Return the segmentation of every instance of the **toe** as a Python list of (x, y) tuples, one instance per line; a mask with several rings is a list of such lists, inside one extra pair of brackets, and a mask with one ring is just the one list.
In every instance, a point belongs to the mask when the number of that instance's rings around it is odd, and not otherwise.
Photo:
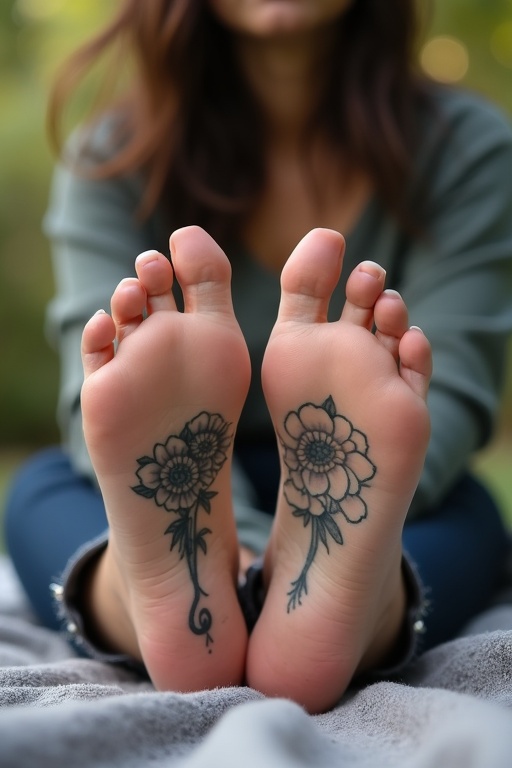
[(342, 320), (364, 327), (371, 331), (374, 320), (374, 306), (384, 288), (386, 273), (381, 266), (371, 261), (363, 261), (352, 272), (347, 280), (346, 291), (346, 300), (342, 314)]
[(233, 314), (231, 294), (231, 266), (228, 259), (218, 244), (200, 227), (190, 226), (175, 231), (170, 237), (170, 249), (175, 275), (183, 294), (185, 312)]
[(139, 280), (146, 292), (148, 313), (164, 310), (176, 310), (176, 306), (172, 292), (173, 278), (173, 269), (168, 259), (160, 253), (154, 250), (149, 250), (139, 255), (136, 260), (135, 267)]
[(430, 379), (432, 372), (432, 356), (430, 344), (427, 338), (419, 328), (412, 326), (402, 337), (399, 345), (400, 367), (400, 375), (409, 385), (414, 392), (423, 399), (426, 400)]
[(379, 340), (398, 361), (399, 347), (400, 340), (409, 327), (408, 322), (408, 310), (402, 298), (398, 292), (393, 290), (386, 290), (378, 298), (374, 308), (374, 320), (376, 328), (375, 335)]
[(281, 277), (281, 298), (278, 321), (321, 322), (326, 320), (330, 297), (340, 278), (345, 241), (341, 234), (333, 230), (325, 229), (313, 229), (298, 244), (284, 266)]
[(99, 310), (88, 322), (85, 327), (82, 336), (81, 350), (84, 373), (86, 378), (111, 360), (114, 355), (114, 347), (113, 343), (116, 332), (115, 325), (111, 317), (103, 310)]
[(138, 279), (134, 278), (125, 278), (118, 285), (111, 299), (111, 307), (112, 315), (116, 328), (116, 337), (118, 342), (121, 341), (138, 327), (143, 319), (143, 312), (146, 306), (146, 292)]

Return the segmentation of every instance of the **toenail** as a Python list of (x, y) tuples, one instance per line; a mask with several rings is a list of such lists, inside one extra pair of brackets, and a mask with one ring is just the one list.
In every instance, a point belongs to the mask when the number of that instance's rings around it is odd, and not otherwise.
[(139, 254), (136, 258), (136, 263), (140, 263), (143, 262), (148, 263), (157, 260), (159, 255), (157, 251), (152, 249), (143, 252)]
[(378, 264), (372, 261), (364, 261), (359, 265), (361, 270), (366, 273), (377, 279), (381, 279), (382, 277), (386, 275), (386, 271)]

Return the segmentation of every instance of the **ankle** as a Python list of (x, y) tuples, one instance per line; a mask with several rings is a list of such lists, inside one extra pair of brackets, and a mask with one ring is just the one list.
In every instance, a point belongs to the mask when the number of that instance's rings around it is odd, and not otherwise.
[(126, 654), (138, 661), (142, 660), (133, 624), (129, 616), (127, 594), (109, 544), (107, 547), (87, 564), (81, 579), (82, 585), (79, 607), (83, 618), (85, 634), (96, 647), (107, 653)]
[(396, 660), (402, 657), (407, 616), (407, 589), (401, 564), (391, 583), (388, 600), (383, 603), (369, 643), (357, 667), (356, 675), (378, 668), (389, 668), (394, 667)]

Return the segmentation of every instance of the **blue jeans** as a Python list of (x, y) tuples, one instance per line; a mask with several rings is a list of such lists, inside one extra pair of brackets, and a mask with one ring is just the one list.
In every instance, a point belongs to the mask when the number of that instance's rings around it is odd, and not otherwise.
[[(472, 476), (464, 475), (439, 506), (428, 517), (407, 523), (404, 530), (403, 544), (421, 577), (430, 605), (425, 622), (427, 628), (420, 647), (421, 651), (454, 637), (469, 619), (488, 605), (499, 586), (509, 548), (509, 538), (496, 505), (487, 490)], [(85, 543), (100, 535), (108, 527), (102, 497), (92, 484), (74, 471), (67, 456), (57, 447), (38, 453), (23, 466), (14, 480), (6, 505), (6, 539), (11, 558), (35, 611), (46, 626), (57, 629), (58, 621), (54, 612), (49, 586), (63, 571), (70, 557)], [(263, 469), (268, 480), (268, 467), (258, 462)]]

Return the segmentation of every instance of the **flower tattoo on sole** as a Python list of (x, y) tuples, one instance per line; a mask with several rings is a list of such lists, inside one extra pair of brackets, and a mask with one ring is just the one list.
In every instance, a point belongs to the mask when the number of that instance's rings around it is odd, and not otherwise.
[(302, 518), (304, 527), (310, 527), (311, 535), (309, 548), (303, 568), (297, 579), (291, 583), (291, 589), (288, 593), (287, 612), (301, 605), (302, 596), (308, 592), (307, 581), (308, 573), (321, 543), (329, 554), (329, 543), (343, 544), (343, 538), (337, 519), (344, 518), (348, 523), (356, 524), (367, 518), (368, 510), (361, 492), (376, 474), (376, 468), (368, 456), (369, 447), (366, 435), (354, 428), (350, 421), (338, 413), (333, 399), (330, 395), (321, 405), (306, 403), (299, 407), (297, 411), (290, 411), (284, 420), (284, 431), (280, 438), (282, 444), (284, 465), (287, 471), (287, 478), (284, 484), (284, 493), (295, 517)]
[(212, 532), (208, 527), (197, 528), (200, 511), (211, 514), (211, 500), (218, 494), (210, 488), (226, 459), (232, 436), (230, 426), (220, 414), (211, 414), (203, 411), (187, 423), (178, 435), (170, 435), (164, 444), (158, 442), (154, 447), (152, 456), (143, 456), (137, 460), (139, 467), (136, 472), (139, 483), (131, 489), (139, 495), (153, 500), (157, 506), (174, 515), (174, 519), (163, 533), (171, 535), (170, 551), (177, 548), (181, 560), (185, 557), (194, 591), (194, 595), (189, 615), (189, 627), (194, 634), (205, 636), (207, 648), (213, 641), (211, 634), (212, 618), (210, 611), (204, 606), (198, 611), (201, 598), (209, 596), (200, 585), (198, 571), (198, 550), (207, 555), (206, 535)]

